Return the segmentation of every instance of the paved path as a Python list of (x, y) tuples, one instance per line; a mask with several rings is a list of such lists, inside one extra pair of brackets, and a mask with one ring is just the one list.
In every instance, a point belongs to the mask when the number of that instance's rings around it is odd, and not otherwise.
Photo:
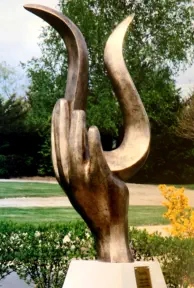
[(162, 236), (167, 237), (165, 236), (170, 236), (170, 233), (166, 231), (166, 228), (171, 226), (170, 225), (152, 225), (148, 226), (137, 226), (134, 228), (138, 228), (136, 229), (143, 231), (141, 230), (145, 230), (150, 234), (151, 234), (155, 232), (161, 233)]
[(24, 198), (26, 197), (22, 198), (12, 198), (0, 199), (0, 207), (72, 207), (67, 197), (50, 197), (46, 198), (40, 197), (32, 197)]
[[(164, 199), (159, 190), (157, 185), (133, 184), (129, 183), (131, 184), (127, 184), (129, 189), (130, 196), (129, 203), (131, 205), (140, 205), (161, 206)], [(72, 207), (67, 197), (47, 197), (49, 198), (35, 197), (27, 198), (14, 198), (0, 199), (0, 207)], [(194, 208), (194, 190), (185, 189), (185, 193), (189, 200), (189, 204)], [(47, 183), (56, 184), (56, 181), (40, 181), (37, 183)], [(12, 182), (16, 182), (16, 180), (0, 180), (0, 182), (8, 182), (8, 181)], [(17, 180), (17, 182), (31, 182), (28, 180)], [(36, 181), (30, 181), (33, 182), (38, 182)]]

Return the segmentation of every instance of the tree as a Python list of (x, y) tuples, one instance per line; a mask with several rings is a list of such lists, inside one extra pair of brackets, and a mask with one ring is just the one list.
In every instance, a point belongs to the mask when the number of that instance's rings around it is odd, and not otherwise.
[(15, 74), (14, 70), (5, 63), (0, 63), (0, 178), (32, 175), (37, 173), (37, 163), (38, 155), (37, 154), (40, 142), (40, 136), (37, 134), (35, 125), (32, 125), (28, 119), (29, 109), (30, 107), (28, 101), (24, 97), (20, 97), (15, 93), (11, 93), (14, 91), (18, 92), (17, 87), (17, 74)]
[(0, 98), (0, 133), (4, 133), (5, 134), (7, 133), (21, 131), (24, 127), (24, 121), (23, 121), (27, 113), (28, 109), (28, 105), (26, 101), (22, 98), (17, 98), (16, 94), (10, 95), (7, 100)]
[(26, 87), (25, 84), (22, 84), (22, 79), (17, 70), (10, 66), (5, 62), (0, 62), (0, 96), (4, 98), (8, 98), (11, 96), (9, 95), (18, 94), (24, 91), (25, 87)]
[[(194, 51), (194, 43), (192, 23), (193, 15), (192, 1), (180, 1), (174, 0), (164, 1), (150, 0), (130, 1), (124, 0), (120, 1), (106, 0), (59, 0), (59, 9), (76, 23), (85, 37), (89, 52), (90, 71), (88, 104), (87, 109), (87, 117), (88, 125), (97, 125), (100, 129), (103, 145), (107, 150), (112, 148), (112, 140), (120, 141), (122, 137), (122, 119), (117, 101), (114, 96), (111, 85), (107, 78), (107, 74), (104, 68), (103, 52), (106, 41), (114, 27), (128, 15), (135, 12), (135, 17), (126, 41), (124, 49), (125, 60), (129, 71), (142, 98), (152, 126), (153, 144), (157, 146), (158, 134), (162, 137), (162, 133), (172, 133), (169, 128), (176, 125), (176, 113), (181, 108), (180, 93), (176, 88), (173, 78), (180, 64), (189, 63), (190, 57)], [(51, 27), (42, 29), (41, 42), (42, 58), (31, 60), (26, 66), (31, 82), (28, 96), (32, 104), (33, 117), (38, 118), (40, 123), (48, 125), (53, 107), (57, 99), (63, 97), (66, 83), (67, 69), (67, 54), (63, 42), (55, 31)], [(152, 151), (156, 148), (152, 147)]]
[[(134, 23), (126, 41), (125, 50), (125, 59), (139, 92), (142, 97), (148, 112), (153, 119), (157, 121), (159, 116), (163, 115), (161, 108), (165, 107), (166, 101), (170, 103), (171, 91), (175, 91), (175, 83), (171, 78), (181, 62), (187, 62), (194, 49), (192, 43), (194, 45), (192, 25), (192, 1), (179, 1), (173, 0), (160, 2), (155, 0), (149, 1), (110, 1), (101, 0), (97, 1), (89, 0), (75, 0), (71, 1), (63, 0), (59, 0), (59, 6), (60, 10), (77, 24), (85, 37), (89, 49), (90, 79), (89, 83), (90, 93), (88, 101), (88, 125), (96, 124), (103, 132), (115, 134), (120, 126), (121, 121), (121, 117), (117, 117), (119, 112), (116, 102), (112, 94), (112, 89), (107, 79), (106, 71), (104, 71), (103, 52), (106, 41), (113, 28), (128, 15), (135, 12), (135, 16)], [(32, 84), (30, 90), (31, 99), (38, 102), (44, 101), (44, 111), (39, 108), (44, 114), (46, 110), (51, 113), (53, 105), (58, 97), (63, 97), (64, 93), (67, 71), (67, 56), (64, 44), (58, 35), (51, 27), (43, 29), (41, 47), (43, 55), (40, 59), (33, 60), (29, 63), (28, 70), (29, 76), (32, 80)], [(162, 99), (164, 105), (160, 105), (160, 115), (154, 115), (153, 111), (152, 102), (157, 104), (159, 99)], [(160, 95), (164, 89), (166, 95)], [(106, 113), (102, 114), (105, 109)]]
[(189, 98), (185, 101), (178, 118), (178, 126), (176, 131), (179, 136), (194, 141), (194, 91)]
[(32, 125), (30, 127), (27, 119), (29, 106), (25, 99), (19, 98), (15, 94), (6, 99), (0, 98), (0, 177), (13, 177), (33, 175), (37, 173), (37, 168), (38, 150), (40, 141), (40, 137)]

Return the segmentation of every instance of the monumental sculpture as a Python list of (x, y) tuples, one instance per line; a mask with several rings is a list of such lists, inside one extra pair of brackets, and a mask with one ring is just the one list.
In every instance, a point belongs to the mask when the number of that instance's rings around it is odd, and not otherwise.
[(114, 262), (132, 262), (132, 256), (128, 246), (128, 212), (129, 194), (128, 189), (123, 181), (127, 179), (139, 170), (146, 160), (149, 151), (150, 135), (149, 121), (143, 105), (126, 67), (123, 57), (122, 50), (124, 37), (133, 17), (129, 16), (117, 27), (107, 41), (104, 54), (105, 65), (123, 114), (124, 126), (124, 137), (120, 147), (107, 153), (102, 150), (99, 132), (96, 127), (91, 127), (86, 131), (86, 119), (85, 110), (87, 98), (88, 82), (88, 53), (86, 43), (79, 29), (66, 17), (59, 12), (40, 5), (25, 5), (26, 9), (41, 17), (58, 31), (65, 43), (68, 53), (68, 73), (65, 98), (58, 101), (54, 108), (52, 119), (52, 159), (57, 180), (66, 193), (74, 207), (83, 218), (96, 238), (98, 258), (105, 261)]
[[(128, 242), (128, 216), (129, 192), (125, 182), (140, 169), (146, 160), (149, 152), (150, 138), (150, 128), (148, 118), (140, 97), (126, 67), (122, 52), (125, 35), (129, 26), (133, 19), (133, 15), (126, 18), (123, 22), (119, 24), (110, 36), (107, 41), (104, 53), (104, 62), (123, 115), (124, 135), (122, 142), (117, 149), (107, 152), (103, 151), (97, 126), (86, 129), (86, 105), (88, 89), (88, 50), (83, 36), (77, 26), (68, 18), (59, 12), (40, 5), (24, 5), (26, 9), (40, 17), (50, 24), (60, 35), (65, 43), (68, 54), (68, 74), (65, 95), (64, 99), (59, 99), (54, 108), (52, 118), (52, 158), (55, 174), (59, 183), (66, 193), (71, 203), (87, 224), (96, 239), (98, 260), (110, 263), (132, 263), (133, 259)], [(63, 287), (73, 287), (79, 285), (91, 287), (87, 284), (83, 281), (69, 284)]]

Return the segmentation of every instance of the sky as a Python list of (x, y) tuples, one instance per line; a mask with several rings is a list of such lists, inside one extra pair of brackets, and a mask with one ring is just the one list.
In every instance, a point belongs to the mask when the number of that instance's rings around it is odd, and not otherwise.
[[(24, 9), (23, 6), (25, 4), (32, 4), (32, 3), (44, 5), (52, 8), (57, 9), (58, 0), (0, 0), (0, 62), (5, 61), (11, 66), (18, 67), (20, 62), (26, 62), (33, 57), (39, 57), (41, 53), (38, 43), (39, 40), (38, 37), (40, 34), (42, 25), (47, 25), (43, 20)], [(178, 86), (183, 88), (183, 93), (186, 94), (194, 85), (194, 63), (193, 66), (183, 73), (181, 71), (179, 76), (176, 80)], [(22, 71), (19, 68), (18, 71)]]
[(30, 59), (34, 56), (40, 56), (41, 54), (40, 50), (37, 44), (38, 42), (38, 37), (40, 33), (42, 25), (48, 25), (42, 20), (38, 17), (24, 9), (23, 6), (25, 4), (39, 4), (47, 6), (53, 8), (57, 8), (58, 0), (0, 0), (0, 61), (5, 61), (9, 64), (14, 66), (18, 65), (20, 61), (25, 62)]

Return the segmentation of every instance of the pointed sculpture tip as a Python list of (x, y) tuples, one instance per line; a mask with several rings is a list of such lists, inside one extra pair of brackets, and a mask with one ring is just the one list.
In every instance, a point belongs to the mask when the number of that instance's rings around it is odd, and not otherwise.
[(23, 9), (30, 10), (36, 5), (34, 4), (26, 4), (22, 6), (25, 8)]
[(132, 14), (127, 17), (127, 19), (129, 24), (132, 22), (135, 16), (135, 13)]
[(128, 28), (132, 22), (134, 18), (135, 14), (134, 13), (126, 17), (123, 21), (124, 22), (122, 22), (117, 26), (122, 26), (124, 28), (125, 26), (125, 29), (129, 29)]
[(41, 9), (39, 8), (43, 8), (43, 6), (38, 4), (25, 4), (24, 6), (23, 4), (24, 9), (25, 9), (32, 12), (33, 11), (37, 9), (37, 8)]
[(135, 13), (133, 13), (129, 16), (132, 18), (132, 21), (135, 16)]

